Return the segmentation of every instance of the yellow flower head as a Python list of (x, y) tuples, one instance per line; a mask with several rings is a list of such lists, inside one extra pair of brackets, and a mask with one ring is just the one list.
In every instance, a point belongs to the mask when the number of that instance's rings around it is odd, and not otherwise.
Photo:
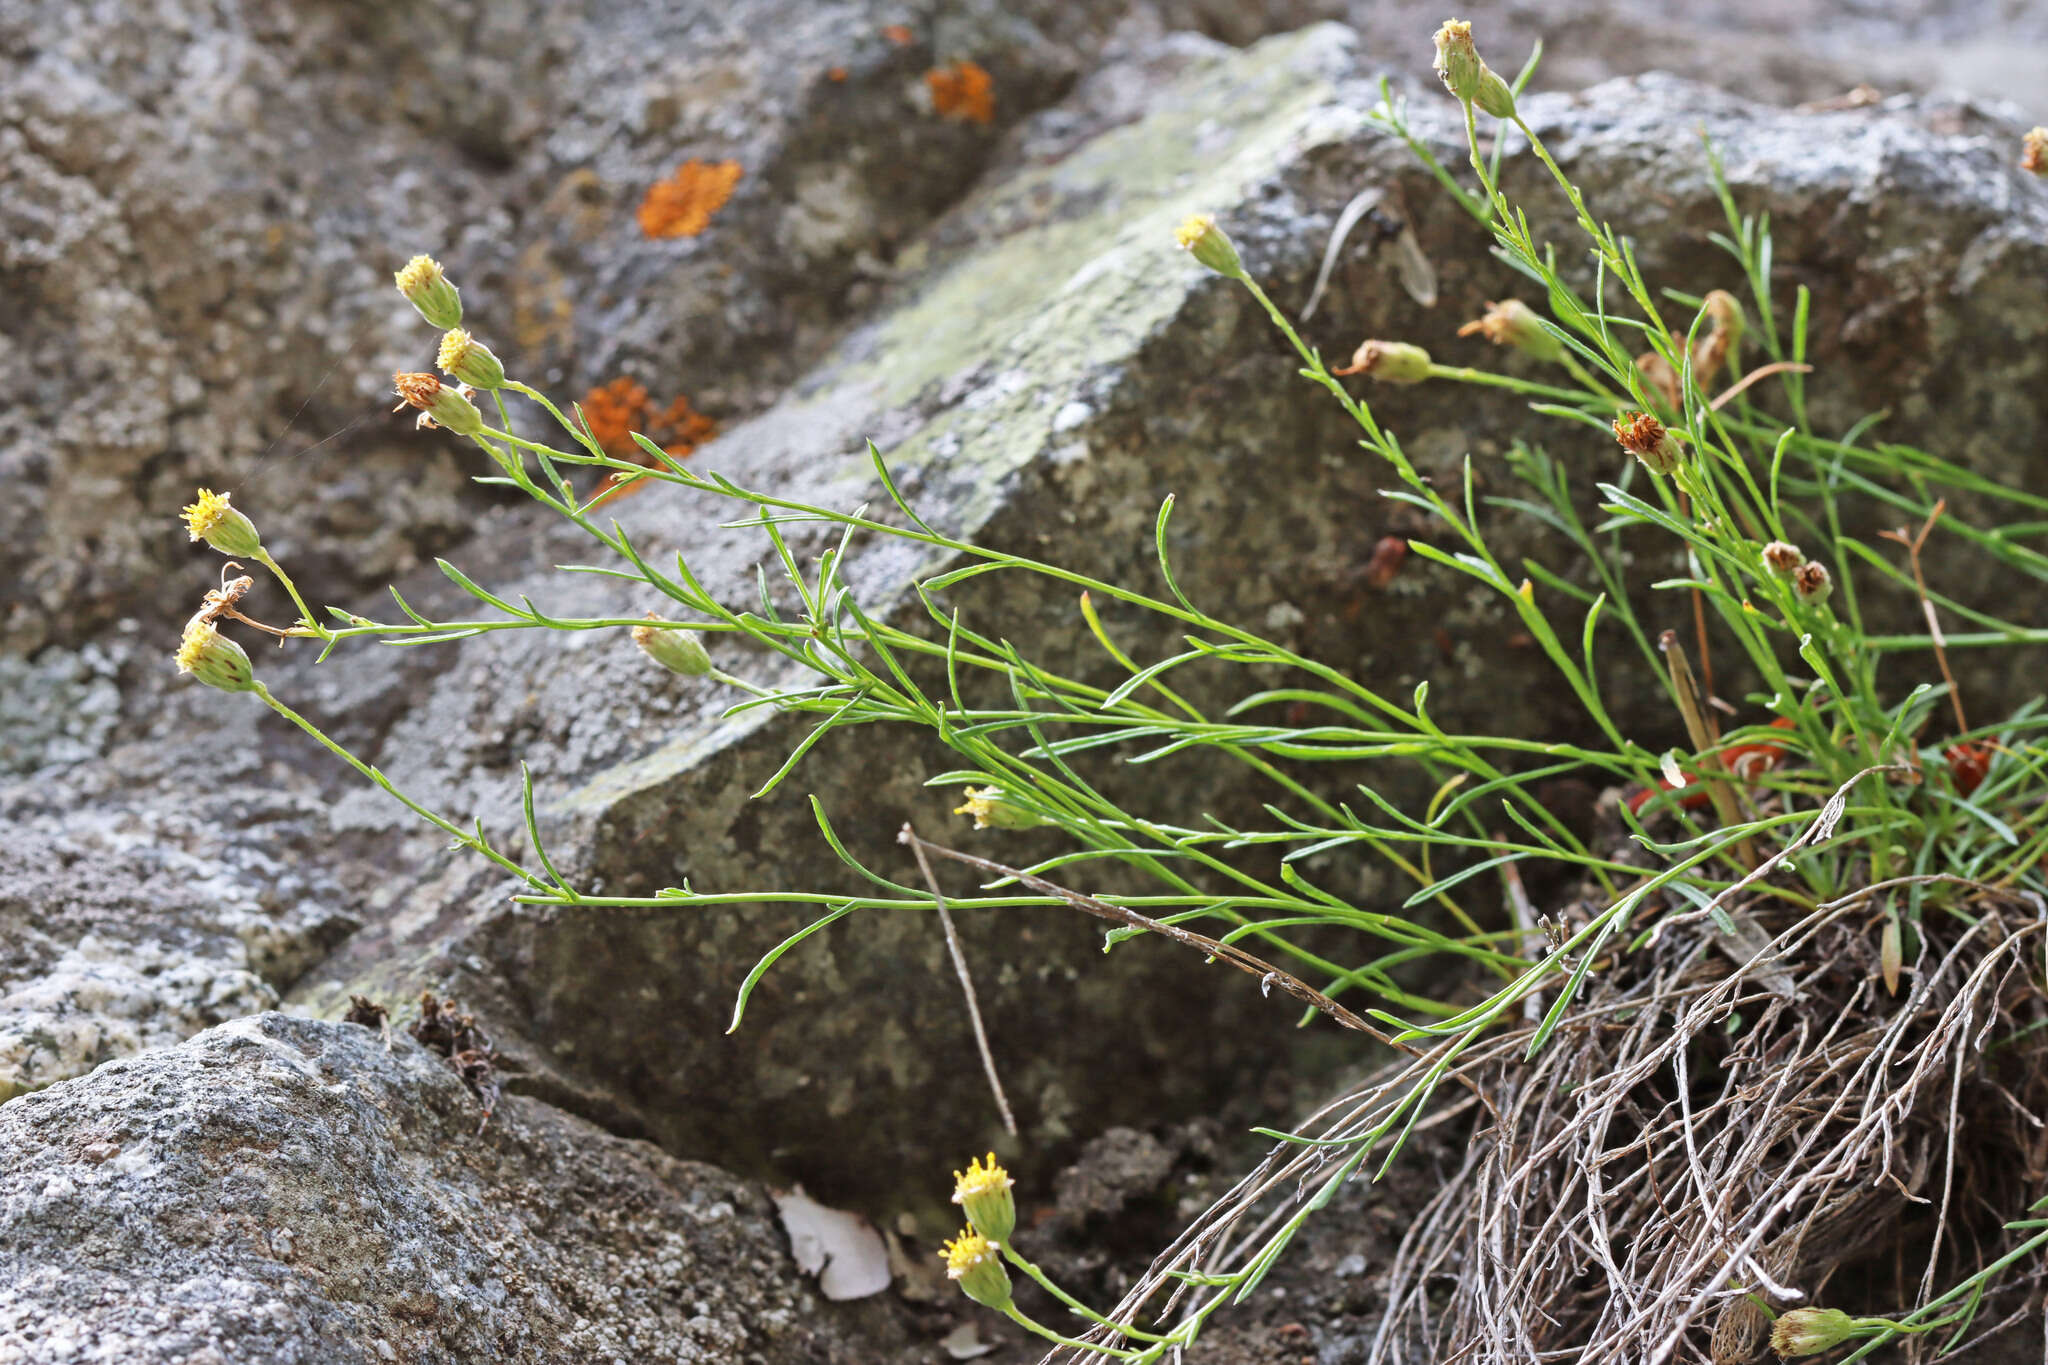
[(990, 1152), (984, 1165), (978, 1160), (971, 1162), (966, 1172), (955, 1172), (956, 1185), (951, 1202), (962, 1205), (975, 1232), (992, 1244), (1007, 1241), (1015, 1229), (1016, 1215), (1014, 1197), (1011, 1192), (1015, 1182)]
[(230, 509), (230, 495), (202, 488), (198, 492), (198, 502), (184, 507), (183, 512), (192, 542), (202, 541), (220, 524)]
[(223, 691), (238, 692), (256, 690), (251, 661), (239, 645), (221, 635), (210, 621), (195, 617), (186, 627), (175, 659), (180, 672), (193, 675), (202, 683)]
[(445, 279), (445, 273), (439, 263), (430, 257), (423, 254), (412, 257), (404, 267), (395, 273), (394, 279), (400, 291), (409, 294), (416, 290), (423, 290), (441, 282)]
[(948, 1277), (960, 1284), (963, 1292), (976, 1302), (999, 1309), (1007, 1305), (1012, 1297), (1008, 1275), (994, 1246), (971, 1227), (963, 1230), (959, 1237), (946, 1243), (942, 1255), (946, 1262)]
[(1037, 827), (1045, 822), (1042, 818), (1009, 802), (999, 788), (970, 788), (964, 788), (965, 802), (952, 813), (972, 816), (975, 828), (1025, 829)]
[(398, 289), (431, 325), (445, 329), (456, 326), (462, 317), (459, 292), (447, 278), (439, 263), (426, 255), (416, 255), (393, 276)]
[(202, 541), (222, 553), (243, 557), (256, 557), (262, 550), (260, 538), (252, 521), (230, 505), (230, 495), (201, 488), (198, 492), (198, 501), (183, 508), (183, 516), (192, 541)]
[(1233, 241), (1209, 215), (1198, 214), (1187, 217), (1177, 228), (1174, 236), (1180, 249), (1188, 252), (1203, 266), (1226, 277), (1235, 278), (1243, 273), (1241, 260)]
[(504, 372), (502, 364), (490, 350), (475, 340), (467, 330), (456, 328), (445, 333), (439, 346), (437, 358), (438, 367), (459, 381), (481, 389), (496, 389), (504, 385)]

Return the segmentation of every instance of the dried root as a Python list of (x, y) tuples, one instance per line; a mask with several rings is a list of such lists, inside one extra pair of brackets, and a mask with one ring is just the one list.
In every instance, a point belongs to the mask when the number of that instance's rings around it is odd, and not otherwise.
[[(2040, 1196), (2048, 1170), (2048, 1004), (2036, 980), (2048, 938), (2048, 908), (2036, 897), (1977, 890), (1952, 914), (1931, 914), (1896, 998), (1885, 990), (1877, 931), (1908, 878), (1797, 913), (1760, 900), (1737, 912), (1738, 937), (1701, 916), (1674, 914), (1664, 933), (1597, 969), (1544, 1048), (1526, 1058), (1540, 1009), (1518, 1027), (1397, 1064), (1299, 1130), (1325, 1145), (1281, 1147), (1158, 1259), (1118, 1313), (1186, 1307), (1172, 1272), (1227, 1273), (1341, 1168), (1351, 1149), (1327, 1143), (1372, 1132), (1433, 1067), (1471, 1089), (1435, 1088), (1447, 1103), (1424, 1124), (1472, 1123), (1465, 1161), (1411, 1226), (1386, 1273), (1388, 1305), (1370, 1361), (1748, 1363), (1765, 1355), (1773, 1315), (1804, 1304), (1898, 1317), (2007, 1250), (1997, 1230)], [(2038, 1305), (2042, 1267), (2019, 1263), (1965, 1330), (1902, 1339), (1906, 1359), (1951, 1359)]]

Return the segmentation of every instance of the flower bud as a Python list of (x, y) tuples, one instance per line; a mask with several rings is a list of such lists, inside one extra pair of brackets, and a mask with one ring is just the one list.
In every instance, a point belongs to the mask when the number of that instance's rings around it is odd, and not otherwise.
[(1039, 827), (1047, 822), (1043, 818), (1008, 801), (999, 787), (975, 788), (964, 788), (966, 802), (952, 813), (972, 816), (975, 829), (995, 828), (1015, 830)]
[(201, 488), (198, 492), (198, 501), (182, 509), (192, 542), (202, 541), (224, 554), (252, 559), (263, 552), (260, 537), (251, 520), (230, 505), (230, 495)]
[(1816, 561), (1808, 561), (1793, 572), (1792, 583), (1795, 595), (1802, 604), (1809, 606), (1818, 606), (1824, 603), (1831, 594), (1833, 587), (1830, 573), (1825, 566)]
[(2048, 177), (2048, 126), (2036, 126), (2023, 136), (2022, 154), (2019, 164), (2020, 169), (2037, 176)]
[(1618, 442), (1654, 474), (1669, 476), (1678, 466), (1682, 452), (1677, 442), (1660, 421), (1647, 412), (1623, 413), (1615, 419), (1613, 429)]
[(440, 369), (461, 382), (479, 389), (494, 390), (503, 386), (505, 374), (502, 364), (488, 348), (474, 340), (468, 331), (457, 328), (446, 332), (440, 344), (437, 360)]
[(483, 428), (482, 416), (471, 401), (455, 389), (442, 384), (432, 373), (394, 373), (395, 392), (406, 403), (420, 410), (432, 425), (444, 427), (461, 436), (477, 435)]
[(1471, 34), (1471, 25), (1468, 21), (1446, 20), (1434, 35), (1435, 55), (1432, 68), (1450, 93), (1463, 103), (1473, 103), (1478, 96), (1486, 66), (1477, 53)]
[(1763, 561), (1772, 572), (1785, 577), (1791, 577), (1806, 560), (1801, 550), (1795, 545), (1780, 541), (1773, 541), (1764, 546), (1761, 553)]
[(1556, 337), (1542, 327), (1534, 311), (1519, 300), (1511, 299), (1499, 302), (1488, 301), (1486, 315), (1460, 326), (1458, 336), (1479, 334), (1496, 346), (1511, 346), (1540, 361), (1555, 362), (1563, 358), (1564, 346)]
[(1015, 1182), (997, 1162), (991, 1151), (984, 1167), (979, 1160), (972, 1162), (966, 1173), (955, 1171), (956, 1185), (951, 1201), (962, 1206), (974, 1231), (991, 1243), (1001, 1243), (1009, 1239), (1016, 1226), (1016, 1210), (1012, 1188)]
[(1432, 362), (1427, 350), (1411, 344), (1370, 339), (1361, 344), (1354, 353), (1351, 366), (1331, 371), (1339, 376), (1362, 375), (1384, 382), (1399, 384), (1416, 384), (1429, 377)]
[[(670, 671), (685, 677), (701, 677), (713, 671), (713, 665), (704, 646), (693, 631), (660, 628), (646, 625), (635, 625), (630, 632), (634, 643), (653, 660)], [(658, 620), (653, 613), (648, 613), (649, 619)]]
[(193, 675), (205, 685), (227, 692), (244, 692), (256, 689), (252, 665), (245, 651), (233, 641), (221, 635), (210, 621), (195, 619), (187, 625), (176, 658), (179, 672)]
[(447, 279), (440, 264), (426, 255), (416, 255), (394, 276), (397, 288), (429, 324), (440, 329), (454, 328), (461, 321), (462, 311), (458, 291)]
[(1512, 89), (1506, 81), (1485, 64), (1482, 59), (1480, 66), (1480, 80), (1472, 102), (1483, 112), (1500, 119), (1513, 119), (1516, 115), (1516, 106)]
[(1770, 1342), (1772, 1350), (1782, 1359), (1818, 1354), (1857, 1334), (1858, 1322), (1843, 1310), (1799, 1307), (1780, 1315), (1772, 1327)]
[(990, 1242), (971, 1228), (964, 1229), (959, 1237), (947, 1243), (943, 1253), (949, 1278), (959, 1283), (962, 1290), (970, 1299), (985, 1306), (1000, 1310), (1008, 1308), (1012, 1300), (1010, 1280), (997, 1252)]
[(1207, 215), (1192, 215), (1183, 221), (1176, 230), (1176, 241), (1181, 249), (1187, 251), (1201, 264), (1212, 271), (1229, 278), (1241, 278), (1243, 273), (1240, 257), (1232, 239)]

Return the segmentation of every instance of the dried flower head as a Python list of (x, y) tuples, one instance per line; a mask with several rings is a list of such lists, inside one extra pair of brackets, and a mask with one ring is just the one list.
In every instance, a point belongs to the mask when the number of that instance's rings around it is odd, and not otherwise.
[(962, 1205), (973, 1229), (991, 1243), (1002, 1243), (1010, 1237), (1015, 1228), (1016, 1214), (1014, 1197), (1011, 1192), (1015, 1182), (990, 1152), (984, 1166), (979, 1160), (973, 1161), (965, 1172), (955, 1172), (956, 1185), (951, 1202)]
[(1795, 569), (1792, 580), (1795, 595), (1801, 603), (1810, 606), (1818, 606), (1824, 603), (1831, 594), (1833, 586), (1828, 568), (1816, 561), (1808, 561)]
[(502, 364), (488, 348), (476, 341), (468, 331), (458, 328), (445, 332), (438, 350), (437, 364), (440, 369), (463, 383), (479, 389), (494, 390), (503, 386), (505, 374)]
[(982, 66), (970, 60), (964, 60), (927, 71), (924, 78), (936, 113), (943, 117), (953, 117), (985, 126), (993, 122), (995, 112), (992, 77)]
[(2037, 176), (2048, 177), (2048, 126), (2036, 126), (2025, 134), (2022, 141), (2022, 154), (2018, 164), (2021, 169)]
[(946, 1262), (948, 1277), (959, 1283), (963, 1292), (974, 1301), (999, 1310), (1011, 1304), (1012, 1295), (1009, 1278), (998, 1253), (988, 1240), (969, 1226), (956, 1238), (946, 1243), (942, 1255)]
[(206, 685), (227, 692), (252, 691), (257, 686), (249, 658), (239, 645), (222, 635), (211, 621), (194, 618), (185, 628), (175, 659), (179, 672), (193, 676)]
[(1485, 315), (1460, 326), (1458, 336), (1478, 334), (1496, 346), (1510, 346), (1541, 361), (1553, 363), (1563, 358), (1564, 346), (1556, 337), (1542, 327), (1534, 311), (1519, 300), (1511, 299), (1499, 302), (1489, 301)]
[[(631, 639), (640, 649), (661, 666), (681, 676), (696, 677), (707, 675), (714, 670), (707, 652), (695, 632), (636, 624), (631, 629)], [(648, 620), (661, 620), (653, 612), (647, 612)]]
[(1189, 253), (1200, 264), (1214, 272), (1229, 278), (1240, 278), (1243, 274), (1241, 260), (1233, 241), (1209, 215), (1197, 214), (1188, 217), (1176, 228), (1175, 237), (1180, 249)]
[(1711, 324), (1710, 328), (1696, 339), (1691, 358), (1693, 371), (1698, 381), (1704, 386), (1725, 366), (1737, 362), (1740, 343), (1745, 331), (1745, 316), (1739, 301), (1726, 290), (1713, 290), (1704, 298), (1703, 305)]
[(426, 255), (416, 255), (393, 276), (399, 291), (431, 325), (444, 329), (455, 327), (461, 320), (462, 310), (458, 291), (447, 279), (440, 264)]
[(423, 372), (400, 372), (394, 374), (394, 390), (404, 405), (411, 405), (422, 413), (426, 424), (445, 427), (459, 435), (470, 436), (482, 431), (481, 415), (471, 401), (457, 390), (441, 383), (434, 374)]
[(651, 186), (635, 214), (644, 236), (653, 239), (693, 237), (705, 231), (715, 214), (726, 204), (743, 173), (738, 161), (708, 162), (693, 158), (679, 166), (672, 176)]
[(1795, 545), (1780, 541), (1773, 541), (1763, 547), (1761, 554), (1764, 563), (1772, 572), (1789, 578), (1805, 561), (1804, 553)]
[(1471, 102), (1476, 96), (1482, 62), (1476, 51), (1469, 21), (1446, 20), (1433, 35), (1435, 53), (1432, 68), (1450, 93), (1462, 102)]
[(205, 543), (224, 554), (252, 559), (263, 552), (260, 536), (250, 519), (230, 505), (230, 494), (198, 489), (198, 501), (183, 508), (183, 516), (192, 541)]
[(1398, 384), (1416, 384), (1429, 377), (1432, 362), (1427, 350), (1411, 344), (1370, 339), (1361, 344), (1354, 353), (1350, 366), (1337, 369), (1331, 372), (1339, 376), (1362, 375), (1383, 382)]
[(1012, 830), (1034, 828), (1044, 824), (1043, 818), (1008, 801), (1003, 790), (994, 787), (978, 788), (964, 788), (965, 802), (952, 813), (971, 816), (976, 829), (995, 828)]
[(1859, 1326), (1856, 1319), (1839, 1309), (1799, 1307), (1780, 1315), (1773, 1325), (1770, 1338), (1771, 1349), (1782, 1359), (1813, 1355), (1829, 1349), (1856, 1334)]
[(1614, 420), (1613, 428), (1617, 441), (1653, 473), (1669, 476), (1677, 467), (1682, 454), (1677, 441), (1657, 418), (1646, 412), (1623, 413)]
[(1477, 54), (1469, 21), (1447, 20), (1434, 34), (1435, 55), (1432, 66), (1448, 91), (1462, 103), (1474, 104), (1493, 117), (1510, 118), (1515, 117), (1515, 103), (1511, 88)]

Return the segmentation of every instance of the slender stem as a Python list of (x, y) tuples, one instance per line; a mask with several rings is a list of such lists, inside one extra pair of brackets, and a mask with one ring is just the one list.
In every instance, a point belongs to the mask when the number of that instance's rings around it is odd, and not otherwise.
[(455, 842), (476, 852), (494, 864), (537, 889), (559, 898), (561, 889), (502, 855), (474, 833), (465, 830), (418, 803), (396, 787), (377, 769), (365, 763), (329, 737), (315, 725), (280, 701), (259, 681), (254, 687), (256, 694), (277, 713), (294, 724), (422, 819), (449, 834)]
[(1144, 1352), (1110, 1347), (1067, 1337), (1027, 1316), (1012, 1303), (1001, 1310), (1011, 1319), (1035, 1334), (1066, 1348), (1097, 1353), (1118, 1359), (1136, 1361), (1142, 1359)]
[(1113, 1320), (1096, 1312), (1061, 1288), (1033, 1263), (1016, 1252), (1012, 1246), (1006, 1242), (997, 1244), (1005, 1259), (1075, 1313), (1090, 1321), (1113, 1330), (1132, 1339), (1153, 1342), (1173, 1342), (1179, 1340), (1178, 1336), (1153, 1334)]
[(293, 582), (273, 557), (265, 550), (259, 547), (252, 557), (266, 568), (282, 585), (295, 604), (305, 625), (312, 634), (322, 639), (332, 639), (331, 633), (317, 621)]

